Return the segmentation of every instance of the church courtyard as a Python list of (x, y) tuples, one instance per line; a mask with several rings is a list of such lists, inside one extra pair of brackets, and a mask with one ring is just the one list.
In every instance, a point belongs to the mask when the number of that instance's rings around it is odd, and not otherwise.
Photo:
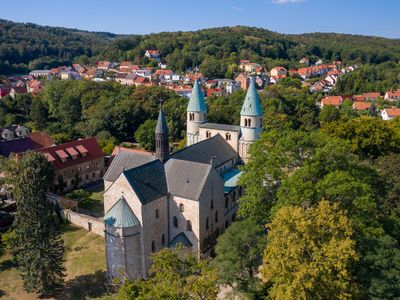
[[(62, 225), (62, 235), (65, 247), (65, 253), (64, 257), (65, 261), (66, 275), (64, 287), (53, 299), (112, 299), (108, 292), (105, 277), (105, 263), (104, 240), (103, 238), (72, 225)], [(30, 299), (37, 299), (35, 295), (26, 293), (23, 289), (22, 282), (9, 254), (7, 253), (0, 257), (0, 298), (21, 300)]]

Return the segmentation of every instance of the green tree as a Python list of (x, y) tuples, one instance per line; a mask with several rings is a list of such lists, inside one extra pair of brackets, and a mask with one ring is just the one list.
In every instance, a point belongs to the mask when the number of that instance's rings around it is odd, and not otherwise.
[(17, 209), (14, 223), (15, 239), (13, 245), (13, 251), (24, 286), (26, 291), (38, 293), (44, 295), (48, 295), (54, 292), (57, 287), (62, 284), (64, 275), (63, 259), (64, 247), (58, 228), (56, 216), (53, 205), (47, 200), (46, 191), (53, 182), (54, 176), (54, 171), (53, 167), (41, 153), (29, 152), (24, 154), (18, 162), (10, 161), (9, 171), (10, 177), (10, 183), (13, 187), (12, 191), (17, 203)]
[(126, 281), (118, 291), (119, 299), (123, 300), (138, 299), (136, 300), (147, 299), (174, 299), (179, 300), (190, 299), (207, 300), (216, 299), (218, 294), (217, 277), (216, 271), (212, 268), (207, 260), (202, 260), (198, 261), (191, 253), (184, 253), (184, 249), (178, 247), (174, 249), (165, 248), (152, 255), (152, 263), (147, 280), (143, 280), (139, 279), (133, 282)]
[(354, 297), (358, 294), (357, 287), (353, 284), (350, 269), (351, 265), (359, 259), (355, 249), (355, 242), (352, 238), (352, 228), (345, 212), (339, 209), (338, 204), (330, 204), (326, 201), (320, 201), (317, 207), (306, 210), (300, 207), (290, 206), (279, 209), (272, 221), (268, 226), (268, 239), (263, 260), (263, 279), (272, 286), (269, 290), (269, 298), (276, 299), (349, 299)]
[(155, 129), (157, 122), (156, 120), (146, 120), (143, 124), (139, 126), (138, 130), (134, 133), (135, 140), (139, 143), (140, 147), (141, 147), (147, 150), (154, 150), (155, 148)]
[(258, 277), (256, 276), (261, 262), (262, 252), (264, 248), (264, 238), (260, 226), (252, 220), (236, 221), (218, 239), (217, 244), (215, 249), (216, 257), (213, 262), (219, 271), (219, 283), (231, 286), (235, 290), (254, 296), (261, 292), (261, 283)]
[(40, 130), (44, 130), (46, 127), (48, 119), (48, 108), (46, 104), (41, 100), (39, 99), (35, 99), (32, 103), (30, 110), (29, 116), (31, 121), (33, 122), (35, 129)]
[(319, 118), (321, 125), (333, 122), (334, 121), (336, 121), (340, 119), (340, 114), (338, 109), (334, 106), (327, 105), (329, 106), (324, 106), (320, 113)]

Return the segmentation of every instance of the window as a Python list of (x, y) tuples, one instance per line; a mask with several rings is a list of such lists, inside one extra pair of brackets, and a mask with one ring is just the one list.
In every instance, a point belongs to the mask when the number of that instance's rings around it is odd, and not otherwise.
[(173, 221), (173, 225), (176, 229), (178, 226), (178, 220), (176, 216), (174, 216)]
[(249, 126), (248, 125), (247, 119), (244, 120), (245, 124), (245, 127)]
[(207, 216), (206, 221), (206, 229), (209, 229), (209, 220)]
[(156, 209), (155, 215), (156, 213), (156, 218), (159, 218), (159, 209)]
[(236, 214), (234, 213), (232, 216), (232, 222), (234, 222), (236, 218)]
[(215, 214), (215, 223), (218, 223), (218, 211), (216, 211)]
[(225, 229), (227, 229), (229, 225), (228, 222), (228, 220), (226, 220), (225, 223)]
[(229, 202), (229, 198), (227, 197), (225, 197), (225, 208), (228, 208)]
[(192, 231), (192, 225), (191, 221), (188, 220), (187, 223), (187, 231)]
[(233, 191), (232, 198), (233, 202), (237, 201), (236, 200), (236, 191)]
[(90, 179), (89, 178), (89, 175), (87, 173), (86, 175), (86, 180)]
[(214, 202), (215, 201), (211, 200), (211, 211), (214, 207)]
[(163, 234), (162, 237), (161, 241), (163, 246), (165, 245), (165, 234)]
[(231, 134), (230, 133), (226, 133), (225, 137), (227, 141), (230, 141), (231, 139)]
[(184, 205), (183, 204), (179, 204), (179, 208), (180, 212), (184, 212)]
[(151, 250), (154, 254), (155, 250), (155, 241), (153, 240), (151, 244)]
[(189, 113), (189, 119), (190, 121), (194, 121), (194, 113)]
[(248, 119), (248, 127), (251, 127), (251, 119)]
[(206, 131), (206, 138), (210, 138), (211, 136), (211, 132), (210, 131)]
[(92, 173), (92, 178), (95, 178), (95, 172)]

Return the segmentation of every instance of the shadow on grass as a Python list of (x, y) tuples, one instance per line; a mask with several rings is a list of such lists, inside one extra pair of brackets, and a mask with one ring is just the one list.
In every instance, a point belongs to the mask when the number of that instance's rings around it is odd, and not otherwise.
[(61, 233), (74, 232), (81, 230), (81, 228), (74, 226), (72, 226), (68, 223), (61, 223), (59, 227)]
[(77, 300), (91, 298), (96, 298), (110, 294), (112, 292), (112, 288), (107, 279), (106, 278), (106, 272), (102, 271), (96, 271), (95, 273), (78, 276), (77, 277), (66, 282), (63, 291), (56, 295), (55, 299)]
[(16, 267), (16, 263), (11, 259), (7, 259), (9, 260), (5, 260), (1, 262), (0, 263), (0, 272), (11, 269), (12, 268)]

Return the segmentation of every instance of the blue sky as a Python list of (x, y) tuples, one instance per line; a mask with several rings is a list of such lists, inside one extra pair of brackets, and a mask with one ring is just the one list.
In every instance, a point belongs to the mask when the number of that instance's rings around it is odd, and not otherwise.
[(23, 22), (30, 22), (43, 25), (60, 26), (95, 31), (106, 31), (116, 33), (136, 33), (140, 34), (165, 31), (183, 31), (214, 27), (238, 25), (245, 25), (265, 28), (282, 33), (329, 32), (349, 33), (400, 38), (400, 20), (398, 16), (400, 9), (400, 0), (204, 0), (200, 1), (184, 0), (65, 0), (21, 0), (17, 1), (3, 0), (1, 4), (0, 18)]

